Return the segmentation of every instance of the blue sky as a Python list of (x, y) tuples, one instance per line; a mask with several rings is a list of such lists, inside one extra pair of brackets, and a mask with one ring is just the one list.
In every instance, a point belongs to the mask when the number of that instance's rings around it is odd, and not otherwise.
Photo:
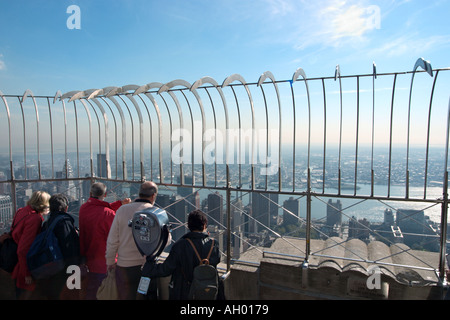
[[(309, 77), (332, 76), (336, 65), (340, 64), (343, 75), (350, 74), (372, 73), (372, 61), (376, 62), (379, 72), (407, 71), (412, 69), (417, 58), (423, 57), (431, 62), (434, 68), (449, 67), (450, 29), (448, 18), (450, 1), (386, 0), (325, 0), (313, 1), (291, 0), (187, 0), (160, 1), (138, 0), (44, 0), (0, 0), (0, 91), (6, 94), (21, 94), (28, 88), (36, 95), (54, 95), (57, 90), (64, 92), (130, 84), (140, 85), (155, 81), (165, 83), (175, 79), (183, 79), (191, 83), (204, 76), (211, 76), (220, 83), (231, 74), (239, 73), (249, 82), (256, 82), (261, 74), (269, 69), (278, 80), (290, 79), (297, 68), (302, 67)], [(80, 29), (68, 29), (66, 22), (71, 15), (66, 12), (69, 5), (77, 5), (81, 10)]]

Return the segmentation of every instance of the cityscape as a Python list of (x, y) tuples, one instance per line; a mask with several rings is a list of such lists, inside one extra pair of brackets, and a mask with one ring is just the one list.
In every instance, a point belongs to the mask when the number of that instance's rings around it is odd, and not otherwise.
[[(311, 238), (316, 239), (325, 239), (329, 237), (357, 238), (367, 242), (375, 240), (391, 243), (402, 242), (415, 249), (438, 252), (439, 248), (440, 220), (440, 206), (417, 202), (382, 202), (372, 199), (365, 201), (340, 197), (340, 195), (353, 195), (370, 196), (373, 191), (375, 196), (399, 198), (405, 198), (405, 160), (398, 149), (391, 158), (391, 171), (389, 176), (388, 154), (375, 150), (372, 162), (372, 149), (360, 148), (356, 169), (354, 150), (343, 149), (341, 164), (341, 194), (338, 194), (338, 166), (336, 157), (327, 156), (323, 171), (323, 154), (312, 147), (311, 156), (311, 190), (319, 196), (312, 199), (312, 221)], [(230, 197), (230, 211), (232, 258), (238, 259), (241, 253), (253, 246), (269, 247), (274, 240), (281, 236), (306, 238), (306, 198), (301, 193), (307, 189), (306, 157), (301, 154), (305, 161), (296, 163), (295, 170), (289, 160), (292, 156), (288, 154), (283, 159), (280, 173), (271, 176), (255, 175), (255, 192), (248, 191), (251, 183), (250, 165), (230, 165), (230, 184), (234, 187)], [(170, 159), (164, 160), (163, 182), (160, 186), (156, 204), (168, 212), (172, 226), (172, 236), (175, 242), (187, 231), (185, 224), (187, 214), (195, 208), (200, 208), (209, 215), (209, 232), (219, 240), (221, 252), (225, 252), (227, 240), (227, 212), (226, 193), (223, 188), (226, 178), (226, 165), (206, 165), (205, 170), (207, 185), (202, 187), (202, 165), (184, 164), (184, 185), (180, 186), (179, 165), (170, 165)], [(77, 158), (75, 154), (64, 162), (64, 155), (54, 155), (52, 162), (41, 161), (41, 178), (38, 182), (37, 166), (14, 167), (14, 178), (19, 181), (28, 180), (33, 182), (16, 182), (16, 209), (24, 206), (34, 190), (42, 190), (51, 193), (65, 193), (70, 199), (69, 211), (77, 222), (78, 209), (89, 197), (91, 167), (89, 155), (80, 153)], [(105, 154), (97, 154), (94, 165), (95, 180), (104, 181), (108, 188), (108, 202), (129, 197), (136, 199), (140, 181), (131, 164), (127, 165), (128, 181), (114, 181), (115, 164), (110, 165), (112, 180), (103, 179), (108, 175)], [(429, 153), (426, 197), (436, 200), (442, 196), (442, 189), (444, 166), (442, 162), (444, 149), (434, 149)], [(424, 173), (425, 157), (421, 148), (411, 150), (410, 171), (410, 197), (424, 198)], [(14, 210), (10, 182), (0, 183), (0, 232), (7, 232), (11, 226)], [(3, 158), (0, 164), (0, 181), (10, 180), (9, 160)], [(159, 166), (155, 165), (152, 172), (146, 168), (146, 177), (153, 176), (159, 182)], [(374, 170), (374, 183), (372, 187), (372, 166)], [(283, 184), (280, 192), (279, 188), (279, 176)], [(318, 197), (323, 194), (336, 196)], [(357, 183), (355, 184), (355, 172), (357, 172)], [(295, 191), (292, 186), (295, 179)]]

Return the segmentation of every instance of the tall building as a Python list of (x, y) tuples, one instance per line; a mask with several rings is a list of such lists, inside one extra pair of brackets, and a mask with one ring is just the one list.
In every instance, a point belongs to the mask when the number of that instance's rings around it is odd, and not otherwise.
[[(426, 222), (425, 215), (423, 210), (402, 209), (398, 209), (396, 216), (396, 224), (400, 229), (404, 236), (404, 243), (409, 246), (417, 245), (425, 240), (422, 235), (428, 233), (429, 229)], [(431, 242), (429, 238), (428, 242)]]
[(212, 225), (216, 225), (217, 226), (221, 229), (223, 229), (224, 222), (223, 207), (223, 197), (217, 192), (208, 195), (208, 224), (212, 226)]
[(342, 234), (342, 227), (341, 229), (342, 223), (342, 204), (339, 199), (335, 202), (332, 201), (332, 199), (329, 199), (327, 207), (327, 211), (326, 226), (330, 236), (341, 236)]
[[(189, 175), (185, 175), (184, 178), (184, 182), (183, 187), (177, 187), (177, 191), (178, 195), (183, 196), (181, 197), (186, 197), (193, 193), (195, 191), (194, 190), (193, 186), (195, 182), (195, 178), (194, 177)], [(179, 176), (178, 175), (177, 180), (178, 184), (181, 184), (181, 180)]]
[(293, 199), (295, 198), (291, 197), (287, 200), (285, 200), (283, 206), (286, 210), (283, 210), (283, 224), (287, 225), (292, 224), (298, 224), (299, 220), (298, 218), (299, 216), (299, 203), (298, 199)]
[[(166, 210), (169, 215), (169, 220), (172, 225), (172, 237), (174, 241), (180, 239), (187, 231), (187, 221), (186, 206), (182, 196), (176, 195), (169, 198), (169, 205)], [(165, 200), (161, 199), (158, 205), (162, 206)]]
[(232, 202), (230, 210), (231, 214), (231, 233), (232, 257), (235, 259), (240, 259), (240, 254), (244, 251), (243, 244), (243, 221), (244, 223), (243, 215), (244, 217), (243, 210), (243, 205), (242, 200), (238, 198)]
[(13, 217), (13, 206), (11, 198), (9, 195), (0, 195), (0, 222), (2, 222), (5, 224), (12, 221)]
[(78, 199), (77, 192), (77, 190), (73, 181), (71, 180), (64, 180), (68, 178), (73, 178), (73, 170), (71, 165), (69, 159), (67, 159), (64, 164), (62, 170), (63, 171), (57, 171), (56, 174), (56, 179), (60, 179), (64, 181), (56, 181), (56, 192), (65, 194), (69, 199), (71, 201), (77, 199)]
[(271, 228), (271, 226), (276, 219), (278, 215), (278, 194), (274, 193), (261, 193), (253, 192), (251, 197), (252, 205), (252, 215), (255, 220), (258, 221), (257, 226), (257, 232), (261, 232), (267, 228)]
[(330, 199), (328, 202), (327, 209), (327, 217), (326, 222), (327, 226), (341, 225), (342, 223), (342, 214), (341, 212), (342, 208), (342, 204), (339, 199), (335, 202), (334, 202)]
[(370, 222), (365, 218), (357, 220), (357, 218), (353, 216), (349, 221), (349, 228), (348, 237), (351, 238), (357, 238), (363, 240), (368, 240), (370, 235)]
[(389, 226), (394, 225), (394, 217), (393, 213), (391, 209), (385, 209), (384, 214), (384, 224), (388, 225)]
[(98, 177), (107, 178), (111, 178), (111, 172), (110, 165), (107, 161), (106, 156), (106, 154), (97, 154), (97, 175)]

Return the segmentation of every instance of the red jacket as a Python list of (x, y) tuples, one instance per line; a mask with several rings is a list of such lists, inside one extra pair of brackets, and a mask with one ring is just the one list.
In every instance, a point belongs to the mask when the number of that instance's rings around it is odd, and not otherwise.
[(106, 243), (109, 231), (115, 216), (115, 211), (122, 205), (121, 201), (117, 201), (110, 204), (107, 202), (91, 197), (87, 202), (80, 207), (79, 216), (80, 248), (81, 256), (86, 257), (86, 264), (88, 267), (90, 272), (97, 273), (107, 273), (107, 268), (105, 255), (106, 251)]
[(36, 287), (34, 282), (30, 285), (25, 284), (25, 276), (31, 276), (31, 274), (27, 267), (26, 256), (35, 238), (40, 231), (43, 220), (43, 217), (29, 206), (26, 206), (18, 210), (15, 216), (14, 221), (15, 225), (12, 233), (12, 237), (18, 246), (17, 252), (18, 258), (18, 262), (13, 271), (12, 278), (16, 280), (16, 286), (19, 288), (31, 291)]

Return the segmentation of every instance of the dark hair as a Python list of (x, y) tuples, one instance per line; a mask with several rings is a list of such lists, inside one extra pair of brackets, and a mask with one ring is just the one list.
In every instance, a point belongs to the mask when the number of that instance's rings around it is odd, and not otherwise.
[(145, 183), (141, 184), (139, 191), (139, 197), (142, 198), (149, 198), (155, 194), (157, 194), (158, 190), (156, 185), (152, 183), (148, 182), (143, 182)]
[(188, 219), (188, 227), (190, 231), (203, 231), (204, 228), (208, 223), (207, 215), (203, 212), (200, 210), (194, 210), (189, 214)]
[(105, 195), (106, 191), (106, 185), (100, 182), (98, 182), (91, 185), (90, 192), (92, 197), (101, 197)]
[(50, 207), (50, 212), (65, 212), (69, 204), (69, 202), (67, 198), (64, 194), (54, 194), (56, 195), (52, 195), (49, 201)]

